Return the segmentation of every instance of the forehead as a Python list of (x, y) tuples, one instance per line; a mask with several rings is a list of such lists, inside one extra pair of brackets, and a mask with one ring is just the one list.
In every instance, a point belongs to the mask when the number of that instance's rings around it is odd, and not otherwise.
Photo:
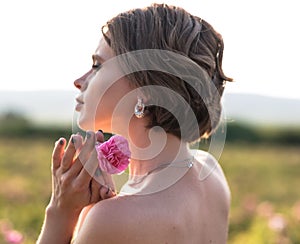
[(103, 61), (106, 61), (115, 56), (113, 51), (109, 45), (107, 43), (103, 37), (102, 37), (99, 42), (98, 46), (95, 52), (95, 55), (100, 56)]

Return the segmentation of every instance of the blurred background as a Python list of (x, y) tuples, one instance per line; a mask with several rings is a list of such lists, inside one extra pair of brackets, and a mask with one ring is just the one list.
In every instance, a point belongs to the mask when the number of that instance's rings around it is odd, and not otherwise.
[[(295, 0), (275, 1), (202, 0), (195, 3), (191, 1), (169, 1), (164, 3), (181, 6), (190, 12), (208, 21), (223, 35), (225, 46), (223, 66), (226, 75), (234, 78), (236, 82), (227, 84), (223, 102), (227, 130), (225, 147), (219, 161), (225, 172), (232, 192), (232, 203), (230, 216), (229, 243), (235, 244), (272, 243), (300, 243), (300, 109), (300, 78), (295, 74), (298, 69), (300, 52), (296, 44), (300, 42), (300, 36), (297, 24), (300, 20)], [(112, 3), (93, 0), (81, 1), (58, 1), (17, 0), (0, 2), (0, 10), (0, 155), (0, 243), (34, 243), (40, 231), (44, 215), (44, 210), (50, 198), (51, 190), (50, 159), (54, 143), (60, 136), (69, 137), (72, 132), (76, 91), (72, 82), (92, 66), (91, 56), (96, 48), (100, 37), (101, 26), (109, 19), (118, 13), (133, 8), (146, 6), (153, 2), (144, 0), (127, 2), (119, 1)], [(209, 144), (209, 140), (200, 145), (205, 149)]]

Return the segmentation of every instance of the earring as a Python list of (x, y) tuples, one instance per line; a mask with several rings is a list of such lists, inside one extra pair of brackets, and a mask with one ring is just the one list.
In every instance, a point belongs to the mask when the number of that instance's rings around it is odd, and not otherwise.
[(138, 98), (138, 101), (136, 105), (135, 106), (134, 113), (137, 118), (143, 118), (145, 114), (144, 111), (145, 107), (144, 103), (143, 103), (141, 98)]

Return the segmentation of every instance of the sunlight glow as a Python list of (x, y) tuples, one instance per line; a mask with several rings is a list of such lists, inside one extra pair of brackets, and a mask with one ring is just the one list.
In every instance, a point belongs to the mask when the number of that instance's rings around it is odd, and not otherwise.
[[(0, 1), (0, 30), (1, 34), (0, 57), (0, 64), (1, 90), (36, 90), (45, 89), (68, 90), (73, 89), (73, 81), (91, 67), (91, 58), (100, 38), (100, 28), (109, 19), (120, 12), (131, 8), (148, 6), (152, 1), (145, 0), (104, 2), (93, 0), (79, 2), (75, 1), (59, 1), (18, 0), (14, 1)], [(181, 6), (191, 13), (199, 16), (211, 23), (223, 36), (225, 44), (224, 61), (224, 70), (227, 75), (234, 78), (236, 82), (227, 85), (227, 92), (243, 92), (274, 96), (300, 98), (300, 83), (299, 78), (295, 73), (298, 68), (299, 49), (295, 48), (300, 41), (300, 35), (296, 32), (300, 18), (297, 12), (296, 1), (243, 1), (233, 0), (225, 1), (219, 0), (187, 1), (164, 1), (169, 4)]]

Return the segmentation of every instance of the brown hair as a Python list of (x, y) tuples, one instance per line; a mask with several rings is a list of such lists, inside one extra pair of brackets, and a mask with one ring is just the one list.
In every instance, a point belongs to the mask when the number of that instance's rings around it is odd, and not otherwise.
[[(173, 134), (182, 139), (189, 142), (194, 141), (200, 138), (209, 136), (218, 126), (221, 114), (221, 104), (220, 99), (223, 93), (224, 87), (226, 81), (232, 81), (232, 79), (224, 75), (222, 68), (222, 59), (224, 46), (222, 36), (214, 30), (212, 26), (204, 20), (190, 14), (182, 8), (160, 4), (154, 4), (149, 7), (142, 9), (134, 9), (120, 14), (112, 19), (102, 28), (102, 32), (106, 41), (116, 54), (119, 55), (138, 50), (151, 49), (156, 49), (172, 51), (190, 59), (203, 69), (209, 78), (209, 82), (213, 82), (216, 88), (217, 94), (211, 90), (207, 93), (208, 101), (204, 101), (202, 96), (189, 84), (177, 76), (164, 72), (152, 70), (140, 71), (127, 75), (127, 76), (134, 87), (143, 87), (151, 85), (163, 86), (171, 89), (185, 100), (196, 117), (197, 121), (196, 127), (191, 124), (187, 116), (186, 123), (182, 126), (187, 129), (188, 133), (182, 134), (176, 116), (176, 111), (180, 113), (188, 108), (182, 106), (179, 101), (162, 92), (150, 95), (153, 104), (159, 104), (155, 100), (164, 99), (165, 101), (173, 104), (174, 110), (170, 111), (160, 106), (154, 106), (150, 105), (146, 106), (149, 122), (148, 127), (160, 126), (168, 133)], [(196, 85), (204, 86), (203, 76), (199, 75)], [(209, 105), (213, 109), (208, 109)]]

